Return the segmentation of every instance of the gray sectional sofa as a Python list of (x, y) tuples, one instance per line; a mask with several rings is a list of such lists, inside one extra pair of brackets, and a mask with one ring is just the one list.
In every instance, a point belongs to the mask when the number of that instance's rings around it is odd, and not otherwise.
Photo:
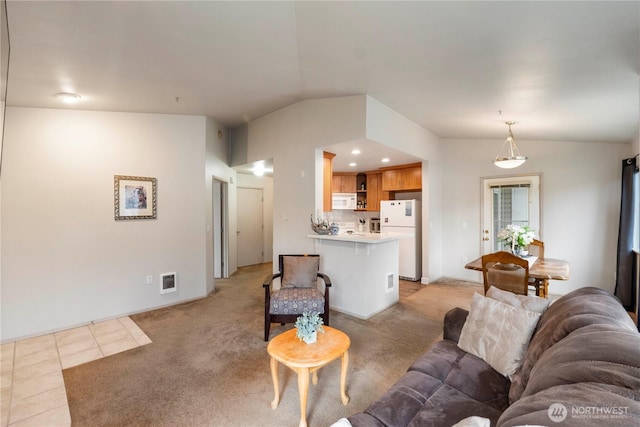
[(429, 426), (478, 425), (466, 423), (479, 417), (489, 425), (502, 427), (527, 425), (550, 426), (640, 426), (640, 335), (635, 324), (616, 298), (602, 289), (589, 287), (576, 290), (555, 301), (538, 318), (527, 346), (523, 347), (523, 355), (514, 374), (506, 376), (498, 372), (486, 361), (461, 349), (458, 344), (469, 312), (458, 308), (446, 313), (444, 325), (444, 337), (413, 363), (404, 376), (364, 411), (339, 421), (336, 426), (370, 427)]

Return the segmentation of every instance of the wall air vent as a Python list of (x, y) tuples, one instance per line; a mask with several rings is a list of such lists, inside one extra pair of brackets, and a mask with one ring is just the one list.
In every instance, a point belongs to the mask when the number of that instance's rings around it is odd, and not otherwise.
[(176, 292), (177, 288), (177, 277), (175, 271), (170, 273), (165, 273), (160, 275), (160, 287), (161, 285), (160, 293), (163, 294), (174, 292)]

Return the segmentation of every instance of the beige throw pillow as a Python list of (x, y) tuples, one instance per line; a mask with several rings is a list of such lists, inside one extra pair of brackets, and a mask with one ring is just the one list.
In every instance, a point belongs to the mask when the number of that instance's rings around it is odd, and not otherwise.
[(307, 288), (316, 287), (317, 283), (317, 273), (319, 269), (319, 257), (299, 256), (283, 256), (283, 276), (281, 280), (281, 288), (290, 288), (294, 287), (301, 288)]
[(547, 299), (534, 296), (530, 296), (520, 295), (491, 286), (487, 292), (486, 297), (499, 301), (514, 307), (523, 309), (539, 313), (544, 313), (548, 307), (551, 301)]
[(462, 329), (458, 345), (461, 349), (482, 359), (503, 375), (511, 377), (521, 365), (531, 337), (540, 317), (540, 313), (517, 308), (478, 294), (474, 292), (469, 314)]

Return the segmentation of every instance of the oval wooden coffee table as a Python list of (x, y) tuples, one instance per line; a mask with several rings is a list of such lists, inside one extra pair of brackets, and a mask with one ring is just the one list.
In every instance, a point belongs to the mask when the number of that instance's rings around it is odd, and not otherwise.
[(346, 334), (334, 328), (323, 325), (324, 333), (318, 333), (317, 340), (314, 344), (307, 344), (299, 340), (296, 336), (296, 328), (292, 329), (273, 338), (268, 344), (267, 351), (270, 356), (270, 364), (274, 388), (275, 397), (271, 404), (272, 409), (277, 408), (279, 401), (278, 362), (282, 363), (298, 374), (298, 383), (301, 415), (299, 427), (306, 427), (306, 406), (309, 383), (309, 374), (313, 375), (312, 379), (313, 385), (317, 384), (317, 370), (325, 366), (340, 357), (342, 357), (340, 387), (342, 404), (347, 405), (349, 398), (345, 391), (348, 362), (348, 350), (350, 346), (350, 339)]

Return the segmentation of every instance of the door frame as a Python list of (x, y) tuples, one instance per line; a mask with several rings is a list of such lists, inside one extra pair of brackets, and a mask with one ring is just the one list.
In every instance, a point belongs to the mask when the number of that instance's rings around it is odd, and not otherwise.
[[(229, 264), (228, 260), (229, 248), (229, 234), (228, 236), (229, 224), (228, 180), (214, 176), (212, 178), (212, 224), (213, 270), (214, 280), (216, 277), (216, 272), (220, 272), (222, 278), (229, 278)], [(216, 239), (216, 232), (220, 231), (220, 240)], [(218, 224), (220, 225), (220, 230), (215, 229)], [(216, 256), (219, 251), (220, 257)]]
[[(484, 239), (485, 235), (485, 217), (487, 188), (497, 183), (506, 185), (513, 184), (520, 184), (525, 183), (526, 178), (538, 179), (539, 229), (537, 231), (538, 238), (542, 241), (543, 225), (543, 174), (539, 172), (537, 173), (526, 173), (509, 175), (482, 177), (480, 179), (480, 193), (481, 197), (480, 212), (480, 255), (487, 253)], [(493, 235), (490, 229), (489, 236)]]

